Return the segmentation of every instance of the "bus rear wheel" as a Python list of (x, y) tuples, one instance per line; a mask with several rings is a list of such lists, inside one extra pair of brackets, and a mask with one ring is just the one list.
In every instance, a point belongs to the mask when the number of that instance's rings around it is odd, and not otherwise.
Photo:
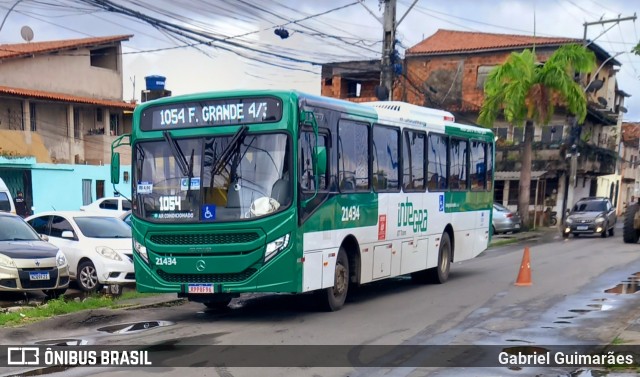
[(319, 292), (323, 309), (327, 311), (336, 311), (341, 309), (345, 302), (348, 293), (350, 277), (348, 259), (346, 251), (341, 247), (338, 253), (335, 267), (334, 278), (334, 283), (333, 287), (327, 288)]
[(448, 233), (444, 232), (441, 238), (438, 257), (438, 265), (435, 267), (427, 270), (429, 281), (436, 284), (441, 284), (445, 283), (448, 279), (450, 270), (450, 265), (452, 250), (450, 238)]

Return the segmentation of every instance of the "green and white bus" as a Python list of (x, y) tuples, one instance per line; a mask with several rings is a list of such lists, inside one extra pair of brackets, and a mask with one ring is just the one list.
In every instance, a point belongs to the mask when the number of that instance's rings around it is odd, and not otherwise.
[(142, 292), (172, 292), (212, 308), (226, 306), (232, 298), (247, 292), (316, 292), (326, 310), (338, 310), (343, 306), (349, 287), (409, 273), (415, 281), (443, 283), (448, 279), (451, 263), (473, 258), (487, 248), (490, 238), (493, 183), (494, 136), (491, 130), (455, 123), (452, 113), (398, 102), (355, 103), (289, 91), (232, 91), (165, 98), (139, 105), (134, 112), (132, 133), (116, 140), (112, 147), (112, 183), (119, 183), (120, 155), (114, 150), (121, 145), (132, 145), (132, 228), (137, 289)]

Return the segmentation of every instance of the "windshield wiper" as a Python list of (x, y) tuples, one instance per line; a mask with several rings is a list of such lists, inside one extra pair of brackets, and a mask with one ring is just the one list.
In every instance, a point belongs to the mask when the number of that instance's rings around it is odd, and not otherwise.
[(235, 133), (230, 142), (227, 146), (222, 152), (217, 160), (213, 165), (211, 173), (211, 182), (213, 182), (213, 178), (223, 169), (226, 164), (228, 159), (235, 148), (239, 143), (243, 141), (249, 126), (242, 125), (240, 129)]
[(176, 141), (171, 135), (169, 131), (166, 130), (162, 132), (164, 138), (167, 142), (175, 159), (177, 164), (181, 171), (183, 176), (188, 176), (190, 171), (189, 164), (185, 156), (180, 147)]

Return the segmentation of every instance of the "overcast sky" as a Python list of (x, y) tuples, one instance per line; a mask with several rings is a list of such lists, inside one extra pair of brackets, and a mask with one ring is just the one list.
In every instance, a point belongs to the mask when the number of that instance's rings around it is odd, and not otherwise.
[[(162, 75), (167, 77), (166, 86), (174, 95), (215, 90), (272, 88), (295, 89), (316, 94), (320, 92), (319, 64), (328, 62), (380, 58), (382, 26), (371, 13), (382, 16), (378, 0), (364, 0), (365, 7), (354, 0), (235, 0), (231, 1), (141, 0), (137, 2), (151, 4), (144, 10), (125, 0), (114, 1), (119, 4), (182, 27), (214, 35), (219, 40), (212, 45), (184, 46), (194, 41), (152, 27), (146, 22), (123, 15), (106, 12), (77, 0), (18, 0), (17, 6), (8, 15), (0, 33), (0, 43), (22, 43), (20, 29), (27, 24), (33, 31), (35, 41), (127, 34), (135, 35), (123, 44), (124, 84), (124, 99), (140, 98), (140, 90), (144, 88), (144, 76)], [(439, 29), (533, 35), (552, 36), (583, 38), (583, 23), (631, 16), (640, 8), (640, 2), (625, 0), (508, 0), (420, 0), (399, 26), (397, 36), (404, 48), (413, 46)], [(619, 88), (632, 95), (625, 103), (629, 111), (623, 118), (627, 121), (640, 121), (640, 57), (628, 53), (640, 38), (638, 21), (588, 26), (587, 36), (612, 55), (622, 53), (615, 58), (623, 64), (617, 76)], [(397, 20), (402, 17), (413, 0), (398, 0)], [(0, 15), (4, 16), (17, 0), (0, 1)], [(284, 27), (291, 35), (283, 40), (273, 32), (276, 27)]]

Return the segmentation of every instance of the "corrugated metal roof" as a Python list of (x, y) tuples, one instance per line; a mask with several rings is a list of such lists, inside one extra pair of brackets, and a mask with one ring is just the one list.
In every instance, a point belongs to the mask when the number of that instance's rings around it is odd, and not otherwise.
[[(496, 171), (494, 175), (494, 180), (520, 180), (520, 171)], [(531, 180), (535, 180), (539, 179), (547, 173), (547, 171), (531, 171)]]
[(78, 48), (96, 46), (122, 41), (130, 39), (134, 35), (115, 35), (117, 36), (100, 37), (96, 37), (77, 39), (61, 40), (41, 42), (34, 42), (14, 44), (4, 44), (0, 45), (0, 60), (5, 59), (29, 56), (39, 54), (49, 53)]
[(74, 96), (61, 93), (49, 92), (44, 91), (0, 86), (0, 94), (10, 95), (29, 98), (33, 98), (56, 101), (75, 103), (89, 104), (122, 109), (127, 110), (133, 110), (137, 105), (125, 102), (110, 100), (105, 100), (88, 97)]

